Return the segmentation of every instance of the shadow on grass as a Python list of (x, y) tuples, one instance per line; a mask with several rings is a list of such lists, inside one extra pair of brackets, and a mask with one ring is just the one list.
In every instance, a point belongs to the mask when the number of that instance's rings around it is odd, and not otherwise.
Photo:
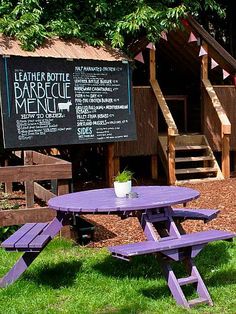
[(235, 242), (220, 241), (210, 245), (206, 247), (200, 255), (196, 259), (196, 263), (201, 274), (203, 278), (207, 276), (208, 277), (207, 284), (210, 287), (219, 286), (217, 285), (225, 286), (236, 283), (236, 264), (233, 269), (231, 265), (227, 270), (224, 266), (228, 265), (227, 264), (232, 258), (229, 253), (230, 246), (236, 248)]
[(92, 267), (97, 271), (98, 271), (104, 275), (110, 277), (110, 276), (114, 277), (123, 278), (127, 277), (134, 278), (150, 278), (154, 279), (162, 277), (162, 271), (158, 262), (154, 255), (138, 256), (133, 258), (131, 262), (127, 262), (119, 259), (114, 258), (111, 256), (107, 256), (102, 262), (95, 265)]
[(220, 270), (214, 273), (208, 281), (207, 280), (208, 285), (212, 287), (213, 286), (225, 285), (234, 284), (236, 283), (236, 268), (234, 269), (232, 269), (220, 271)]
[(33, 272), (25, 274), (25, 278), (28, 280), (34, 281), (36, 284), (49, 286), (50, 287), (54, 289), (58, 289), (62, 287), (68, 287), (73, 285), (75, 281), (76, 277), (76, 275), (80, 270), (82, 263), (78, 261), (72, 261), (68, 262), (60, 262), (56, 264), (52, 265), (53, 264), (46, 264), (38, 266)]
[(231, 259), (231, 257), (229, 253), (229, 250), (230, 246), (235, 246), (235, 244), (231, 242), (224, 241), (220, 241), (209, 245), (204, 248), (201, 253), (197, 256), (196, 261), (200, 268), (201, 267), (201, 272), (206, 272), (214, 270), (215, 268), (219, 269), (219, 267), (224, 265), (228, 263)]
[(137, 304), (133, 304), (125, 307), (119, 308), (121, 309), (116, 309), (111, 307), (106, 309), (106, 308), (101, 311), (95, 312), (98, 314), (139, 314), (143, 311), (147, 309), (147, 306), (142, 305), (139, 303)]
[(142, 295), (148, 298), (154, 299), (155, 300), (164, 298), (169, 297), (171, 297), (171, 293), (167, 285), (166, 284), (161, 286), (155, 287), (150, 287), (145, 289), (141, 289), (140, 292)]

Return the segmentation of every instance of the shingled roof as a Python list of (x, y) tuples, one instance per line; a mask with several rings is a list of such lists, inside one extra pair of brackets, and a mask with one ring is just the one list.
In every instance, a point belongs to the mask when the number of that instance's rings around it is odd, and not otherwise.
[(34, 51), (28, 51), (22, 50), (21, 46), (19, 41), (2, 35), (0, 35), (0, 55), (16, 56), (29, 57), (45, 57), (60, 58), (79, 59), (96, 60), (113, 61), (117, 61), (128, 60), (128, 57), (118, 49), (114, 49), (106, 45), (101, 47), (93, 47), (82, 41), (77, 39), (64, 40), (57, 38), (49, 39), (45, 41), (44, 45), (38, 48)]

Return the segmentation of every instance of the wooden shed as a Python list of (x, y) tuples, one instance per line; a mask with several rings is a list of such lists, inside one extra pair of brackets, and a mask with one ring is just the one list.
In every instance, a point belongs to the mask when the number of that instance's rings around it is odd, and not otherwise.
[(157, 156), (160, 158), (170, 184), (183, 183), (187, 181), (196, 182), (200, 180), (211, 180), (228, 178), (231, 171), (235, 171), (236, 131), (235, 125), (236, 111), (236, 61), (194, 18), (190, 17), (183, 21), (183, 29), (170, 32), (155, 45), (156, 50), (152, 49), (147, 49), (148, 41), (144, 38), (130, 48), (134, 56), (141, 52), (143, 53), (145, 64), (137, 63), (137, 68), (133, 73), (134, 83), (133, 91), (137, 125), (138, 141), (131, 143), (117, 143), (114, 151), (115, 164), (117, 165), (120, 157), (138, 155), (151, 155), (151, 170), (153, 179), (158, 177), (158, 168)]

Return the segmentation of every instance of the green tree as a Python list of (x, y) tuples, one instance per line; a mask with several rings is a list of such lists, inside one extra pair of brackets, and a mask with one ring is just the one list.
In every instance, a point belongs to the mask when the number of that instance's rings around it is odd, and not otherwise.
[(114, 47), (119, 47), (124, 49), (131, 43), (142, 36), (146, 36), (153, 41), (157, 41), (160, 37), (161, 32), (170, 30), (180, 26), (180, 19), (190, 12), (193, 15), (198, 16), (204, 9), (213, 12), (220, 16), (224, 16), (224, 10), (221, 8), (216, 0), (198, 0), (194, 1), (188, 0), (115, 0), (49, 0), (1, 0), (0, 9), (0, 32), (9, 36), (12, 36), (20, 40), (23, 49), (30, 50), (34, 50), (38, 46), (42, 44), (45, 38), (54, 36), (58, 36), (62, 38), (79, 38), (93, 45), (101, 45), (104, 43), (108, 43)]
[(201, 11), (199, 13), (198, 19), (203, 25), (206, 30), (223, 46), (236, 58), (236, 21), (235, 17), (236, 7), (236, 0), (217, 0), (218, 5), (225, 8), (225, 18), (221, 18), (217, 13), (216, 15), (214, 11), (210, 11), (208, 8), (203, 6)]

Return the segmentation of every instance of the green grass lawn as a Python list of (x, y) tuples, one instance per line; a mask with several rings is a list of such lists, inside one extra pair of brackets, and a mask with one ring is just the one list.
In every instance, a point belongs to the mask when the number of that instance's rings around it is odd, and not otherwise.
[[(70, 242), (64, 240), (56, 239), (50, 243), (18, 281), (4, 289), (0, 289), (0, 313), (4, 314), (17, 313), (75, 313), (84, 314), (101, 313), (105, 314), (152, 313), (215, 313), (236, 313), (236, 243), (220, 242), (209, 245), (202, 251), (196, 259), (196, 263), (206, 283), (214, 303), (213, 307), (203, 305), (187, 310), (177, 306), (169, 291), (158, 263), (153, 256), (136, 257), (130, 263), (112, 258), (106, 249), (94, 249), (75, 246)], [(8, 253), (0, 248), (0, 276), (3, 276), (21, 254), (15, 253)], [(181, 275), (181, 269), (178, 265), (176, 272)], [(188, 295), (192, 294), (191, 286), (187, 291)]]

